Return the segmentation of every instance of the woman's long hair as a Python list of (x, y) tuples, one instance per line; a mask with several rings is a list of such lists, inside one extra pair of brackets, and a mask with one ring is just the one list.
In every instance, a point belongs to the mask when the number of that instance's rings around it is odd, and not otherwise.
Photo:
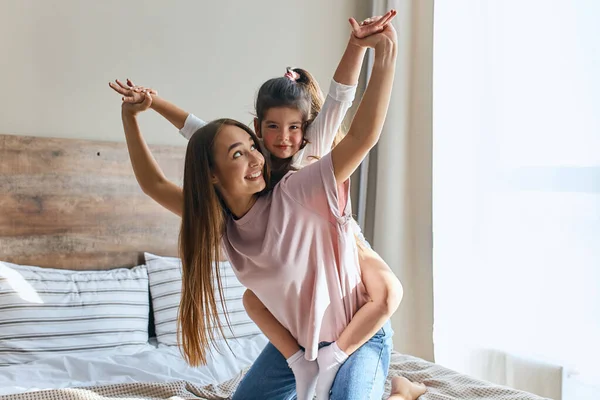
[[(214, 345), (216, 331), (223, 337), (223, 327), (220, 320), (215, 293), (217, 288), (224, 312), (226, 308), (223, 299), (223, 290), (218, 262), (221, 258), (221, 241), (224, 233), (229, 210), (212, 181), (214, 166), (214, 148), (216, 136), (224, 126), (236, 126), (246, 131), (253, 139), (258, 149), (261, 149), (260, 141), (250, 128), (239, 122), (229, 119), (219, 119), (208, 124), (201, 128), (193, 135), (188, 144), (185, 161), (183, 188), (183, 209), (179, 243), (179, 250), (182, 263), (182, 292), (177, 325), (178, 342), (182, 349), (183, 355), (189, 366), (206, 365), (209, 346)], [(269, 184), (269, 169), (266, 162), (263, 172), (268, 188)]]

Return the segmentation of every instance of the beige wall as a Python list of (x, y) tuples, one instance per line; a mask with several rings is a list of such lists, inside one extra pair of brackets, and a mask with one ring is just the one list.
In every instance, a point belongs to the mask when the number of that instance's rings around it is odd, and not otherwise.
[[(155, 87), (165, 98), (206, 119), (228, 116), (250, 123), (254, 94), (263, 80), (282, 74), (286, 66), (302, 66), (314, 73), (326, 89), (346, 44), (349, 31), (347, 19), (351, 14), (361, 18), (367, 15), (361, 0), (328, 0), (192, 1), (132, 0), (128, 1), (46, 0), (1, 0), (0, 5), (0, 50), (1, 57), (0, 133), (123, 141), (119, 112), (120, 98), (107, 87), (108, 80), (129, 77), (138, 83)], [(141, 119), (143, 131), (150, 143), (185, 144), (159, 116), (149, 113)]]

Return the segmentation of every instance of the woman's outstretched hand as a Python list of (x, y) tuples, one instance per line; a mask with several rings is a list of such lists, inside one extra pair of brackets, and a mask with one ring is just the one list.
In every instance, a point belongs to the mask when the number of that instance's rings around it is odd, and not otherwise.
[(385, 23), (382, 27), (377, 29), (376, 33), (366, 36), (362, 38), (357, 38), (355, 37), (351, 40), (357, 45), (363, 47), (375, 48), (379, 44), (385, 45), (385, 43), (390, 44), (394, 46), (397, 44), (397, 34), (395, 29), (391, 23)]
[(359, 23), (354, 18), (350, 18), (349, 21), (352, 28), (352, 36), (357, 39), (361, 39), (383, 32), (397, 14), (396, 10), (392, 9), (382, 16), (374, 16), (367, 19)]

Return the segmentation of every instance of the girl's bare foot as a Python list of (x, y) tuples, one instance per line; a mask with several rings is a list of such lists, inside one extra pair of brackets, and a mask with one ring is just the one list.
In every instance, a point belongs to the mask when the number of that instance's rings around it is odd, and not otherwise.
[(420, 396), (425, 393), (426, 389), (425, 385), (421, 383), (412, 383), (407, 379), (401, 376), (397, 376), (392, 378), (392, 385), (391, 394), (388, 400), (416, 400)]

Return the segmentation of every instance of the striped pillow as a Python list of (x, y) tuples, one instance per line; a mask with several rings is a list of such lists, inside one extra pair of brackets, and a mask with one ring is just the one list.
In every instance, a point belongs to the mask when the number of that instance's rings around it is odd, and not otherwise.
[[(165, 345), (177, 346), (177, 322), (179, 305), (181, 297), (182, 276), (180, 259), (176, 258), (158, 256), (145, 252), (145, 258), (148, 271), (156, 334), (158, 342)], [(238, 280), (229, 262), (220, 262), (222, 284), (224, 293), (224, 298), (231, 326), (231, 331), (228, 327), (219, 299), (218, 290), (214, 291), (220, 311), (220, 317), (226, 339), (238, 338), (256, 335), (261, 333), (260, 329), (253, 322), (247, 314), (242, 303), (242, 298), (245, 288)], [(219, 332), (214, 337), (219, 337)]]
[(145, 346), (148, 340), (149, 299), (147, 268), (143, 266), (102, 271), (72, 271), (17, 265), (0, 261), (0, 365), (19, 364), (64, 353), (99, 352), (110, 352), (116, 348), (128, 352), (134, 352)]

